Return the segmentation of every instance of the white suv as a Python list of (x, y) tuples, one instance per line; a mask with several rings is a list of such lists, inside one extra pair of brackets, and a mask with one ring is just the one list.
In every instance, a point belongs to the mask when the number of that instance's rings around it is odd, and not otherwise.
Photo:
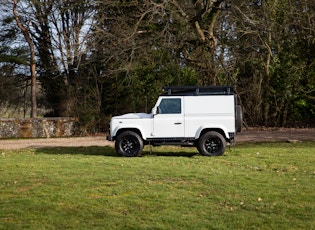
[(154, 146), (163, 145), (196, 146), (201, 155), (210, 156), (218, 156), (223, 154), (226, 148), (227, 142), (231, 143), (234, 141), (235, 131), (240, 132), (242, 128), (242, 107), (237, 105), (233, 87), (229, 86), (205, 86), (201, 87), (191, 86), (185, 86), (179, 87), (176, 86), (172, 87), (164, 87), (164, 92), (158, 99), (150, 114), (142, 113), (131, 113), (119, 116), (112, 117), (110, 124), (110, 134), (106, 140), (115, 141), (115, 148), (117, 153), (123, 156), (140, 156), (143, 146), (149, 144)]

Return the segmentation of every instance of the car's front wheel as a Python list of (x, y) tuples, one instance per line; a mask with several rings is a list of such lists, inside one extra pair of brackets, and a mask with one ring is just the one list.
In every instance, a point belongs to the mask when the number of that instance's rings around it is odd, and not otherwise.
[(226, 148), (226, 141), (224, 137), (219, 133), (215, 131), (209, 131), (202, 135), (199, 140), (197, 146), (197, 148), (200, 153), (201, 154), (207, 156), (219, 156), (223, 154)]
[(116, 137), (115, 146), (116, 152), (122, 156), (129, 157), (135, 157), (140, 155), (142, 151), (143, 147), (143, 141), (141, 137), (136, 132), (130, 131), (125, 131), (120, 134), (119, 134), (117, 138)]

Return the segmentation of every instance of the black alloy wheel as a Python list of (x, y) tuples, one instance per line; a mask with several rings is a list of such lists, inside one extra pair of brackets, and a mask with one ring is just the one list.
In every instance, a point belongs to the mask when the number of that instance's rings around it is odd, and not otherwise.
[(218, 156), (222, 155), (225, 151), (226, 147), (226, 141), (224, 137), (219, 133), (215, 131), (209, 131), (201, 136), (198, 143), (197, 147), (200, 154), (207, 156)]
[(142, 151), (143, 147), (143, 141), (141, 137), (135, 132), (131, 131), (124, 131), (126, 132), (122, 132), (117, 138), (115, 144), (115, 148), (117, 153), (122, 156), (129, 157), (135, 157), (140, 155)]

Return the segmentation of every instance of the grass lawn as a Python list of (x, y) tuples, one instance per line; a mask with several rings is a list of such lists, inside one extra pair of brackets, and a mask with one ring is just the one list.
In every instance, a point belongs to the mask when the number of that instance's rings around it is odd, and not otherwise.
[(153, 153), (147, 146), (142, 157), (134, 158), (124, 158), (116, 156), (114, 149), (110, 147), (57, 148), (13, 150), (0, 150), (0, 229), (199, 229), (314, 229), (315, 223), (315, 142), (303, 142), (301, 143), (285, 143), (243, 144), (226, 151), (225, 155), (220, 157), (206, 157), (198, 155), (195, 148), (164, 147), (152, 148)]

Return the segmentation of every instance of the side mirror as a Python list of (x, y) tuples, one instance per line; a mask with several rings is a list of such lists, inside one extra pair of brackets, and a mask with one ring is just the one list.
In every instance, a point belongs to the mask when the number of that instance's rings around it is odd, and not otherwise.
[(160, 112), (160, 108), (159, 107), (156, 107), (152, 108), (151, 114), (152, 112), (153, 116), (159, 114)]

